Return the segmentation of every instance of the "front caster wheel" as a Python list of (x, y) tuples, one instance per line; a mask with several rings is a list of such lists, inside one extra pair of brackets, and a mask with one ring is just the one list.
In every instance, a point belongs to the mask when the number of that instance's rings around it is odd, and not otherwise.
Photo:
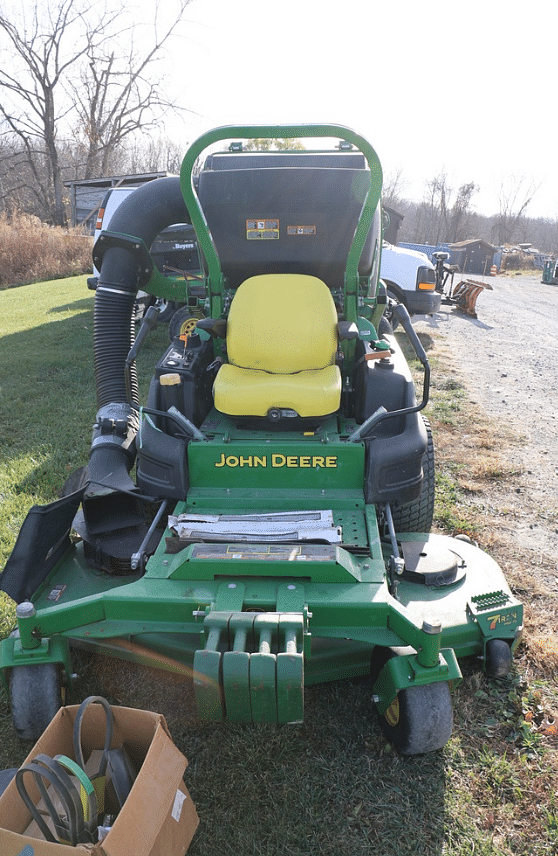
[(61, 688), (61, 670), (59, 664), (49, 663), (44, 664), (15, 666), (11, 671), (10, 680), (10, 690), (13, 725), (20, 739), (37, 740), (60, 708), (62, 703)]
[[(401, 690), (383, 715), (376, 709), (379, 724), (387, 740), (403, 755), (416, 755), (428, 753), (442, 748), (450, 738), (453, 727), (453, 710), (449, 684), (444, 681), (430, 684), (413, 686)], [(398, 656), (394, 650), (387, 648), (376, 648), (373, 654), (371, 668), (372, 683), (375, 683), (384, 665), (393, 657)]]
[(453, 715), (451, 697), (448, 683), (442, 682), (426, 685), (409, 687), (400, 691), (392, 703), (383, 715), (378, 714), (381, 728), (387, 739), (401, 754), (408, 755), (425, 754), (442, 748), (450, 738), (453, 726)]
[(497, 639), (489, 639), (486, 645), (485, 662), (485, 668), (487, 676), (491, 678), (502, 678), (507, 676), (511, 668), (512, 660), (511, 648), (505, 640)]
[(190, 336), (194, 333), (198, 319), (192, 315), (187, 307), (181, 307), (175, 311), (170, 320), (169, 325), (169, 337), (172, 343), (177, 336)]

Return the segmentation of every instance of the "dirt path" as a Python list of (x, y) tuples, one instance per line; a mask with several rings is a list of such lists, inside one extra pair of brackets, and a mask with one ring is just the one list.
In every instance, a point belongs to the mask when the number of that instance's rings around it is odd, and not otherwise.
[(423, 316), (415, 320), (415, 329), (429, 334), (451, 355), (455, 370), (465, 385), (473, 402), (477, 403), (488, 415), (502, 421), (521, 440), (502, 453), (509, 456), (510, 469), (517, 474), (508, 483), (506, 515), (510, 520), (501, 523), (519, 543), (534, 551), (541, 551), (556, 559), (558, 549), (558, 287), (542, 284), (540, 271), (527, 276), (502, 276), (479, 279), (492, 285), (493, 291), (483, 291), (477, 302), (477, 320), (453, 307), (442, 304), (441, 311), (432, 317)]

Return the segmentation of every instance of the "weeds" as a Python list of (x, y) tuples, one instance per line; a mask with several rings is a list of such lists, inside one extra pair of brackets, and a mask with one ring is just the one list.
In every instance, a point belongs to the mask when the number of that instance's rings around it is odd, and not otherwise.
[(437, 392), (431, 404), (430, 409), (431, 416), (441, 423), (447, 426), (452, 426), (457, 424), (463, 405), (465, 398), (465, 391), (463, 386), (457, 378), (449, 376), (437, 381), (432, 384), (432, 390)]
[(476, 515), (474, 511), (469, 512), (463, 502), (463, 493), (459, 486), (459, 479), (449, 466), (446, 470), (438, 469), (436, 473), (436, 492), (435, 521), (437, 526), (448, 533), (455, 534), (461, 533), (466, 534), (473, 539), (478, 535), (478, 526), (476, 520)]
[(91, 269), (92, 238), (79, 229), (66, 230), (58, 227), (49, 226), (33, 216), (19, 213), (8, 218), (4, 212), (0, 217), (0, 289), (32, 282), (62, 278), (84, 273)]

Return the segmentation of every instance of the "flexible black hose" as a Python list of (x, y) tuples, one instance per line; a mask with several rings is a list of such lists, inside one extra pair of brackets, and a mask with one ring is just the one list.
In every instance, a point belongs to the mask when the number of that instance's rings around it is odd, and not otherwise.
[[(94, 310), (94, 352), (97, 405), (98, 410), (106, 404), (126, 401), (124, 367), (127, 356), (133, 344), (135, 336), (133, 317), (133, 308), (135, 300), (135, 292), (117, 292), (115, 287), (112, 292), (105, 277), (101, 291), (97, 286)], [(137, 374), (134, 364), (131, 368), (131, 391), (133, 403), (138, 404), (138, 391)], [(112, 252), (108, 250), (107, 257)]]
[[(130, 250), (120, 247), (111, 247), (106, 251), (102, 261), (95, 299), (94, 331), (95, 372), (98, 409), (108, 404), (126, 402), (126, 387), (124, 375), (124, 368), (127, 355), (134, 341), (133, 308), (138, 288), (138, 257)], [(189, 222), (189, 217), (182, 195), (178, 176), (154, 180), (144, 185), (128, 196), (115, 212), (110, 223), (110, 231), (141, 239), (148, 249), (161, 230), (174, 223)], [(132, 391), (137, 402), (137, 378), (133, 370)]]
[[(134, 488), (128, 476), (135, 457), (135, 435), (138, 427), (137, 412), (130, 406), (129, 399), (137, 406), (139, 395), (135, 365), (130, 367), (130, 384), (127, 392), (125, 368), (128, 354), (134, 342), (133, 308), (140, 281), (140, 256), (134, 246), (140, 238), (146, 248), (150, 247), (156, 236), (169, 225), (190, 221), (180, 188), (178, 176), (153, 180), (130, 194), (118, 208), (111, 219), (109, 232), (106, 238), (107, 246), (103, 256), (96, 290), (94, 314), (94, 355), (97, 407), (97, 419), (94, 428), (89, 467), (91, 483), (104, 483), (109, 476), (115, 489), (128, 490)], [(124, 247), (110, 242), (111, 232), (128, 238)], [(88, 494), (92, 494), (97, 489), (93, 485)]]

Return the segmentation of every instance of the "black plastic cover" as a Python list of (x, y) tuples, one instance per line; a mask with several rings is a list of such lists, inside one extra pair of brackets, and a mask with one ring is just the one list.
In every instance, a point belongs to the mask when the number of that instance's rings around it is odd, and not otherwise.
[(137, 483), (143, 491), (154, 496), (185, 500), (189, 486), (187, 452), (187, 441), (164, 433), (156, 428), (147, 418), (142, 424), (141, 431), (141, 441), (138, 445), (137, 474)]
[(366, 169), (366, 160), (364, 154), (358, 151), (344, 151), (314, 152), (302, 150), (298, 151), (261, 151), (251, 152), (243, 151), (235, 153), (219, 152), (208, 155), (204, 165), (204, 170), (230, 170), (287, 167), (307, 168), (312, 167), (342, 169), (340, 168), (359, 169)]
[(21, 528), (13, 550), (0, 577), (0, 589), (17, 603), (30, 599), (71, 544), (69, 536), (70, 530), (84, 493), (83, 488), (71, 494), (44, 506), (32, 506)]
[[(370, 179), (369, 172), (363, 169), (306, 167), (271, 167), (204, 170), (199, 177), (199, 198), (216, 246), (223, 272), (233, 289), (251, 275), (270, 273), (302, 273), (317, 276), (331, 288), (342, 288), (347, 258)], [(368, 275), (372, 268), (374, 241), (371, 229), (362, 254), (359, 268), (361, 275)], [(231, 156), (234, 165), (237, 157)]]

